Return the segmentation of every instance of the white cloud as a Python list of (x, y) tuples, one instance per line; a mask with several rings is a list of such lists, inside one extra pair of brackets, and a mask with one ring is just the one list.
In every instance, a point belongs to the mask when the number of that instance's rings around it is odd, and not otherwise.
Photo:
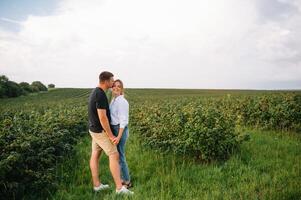
[[(64, 0), (59, 4), (58, 8), (53, 16), (30, 16), (22, 24), (21, 30), (17, 33), (0, 30), (0, 71), (16, 81), (27, 81), (40, 80), (46, 83), (54, 83), (60, 87), (93, 87), (97, 82), (98, 73), (103, 70), (110, 70), (118, 77), (122, 79), (128, 87), (162, 87), (191, 88), (272, 88), (301, 87), (301, 84), (294, 86), (281, 85), (282, 82), (291, 82), (301, 81), (300, 58), (301, 43), (298, 37), (301, 32), (300, 24), (300, 1), (293, 1), (292, 6), (297, 7), (299, 12), (288, 15), (286, 21), (261, 20), (258, 8), (259, 1), (248, 0), (244, 1), (235, 0), (221, 1), (217, 0), (207, 1), (191, 0), (187, 1), (173, 0), (158, 1), (127, 0), (105, 1)], [(265, 82), (272, 82), (276, 85), (265, 86)]]
[(0, 18), (0, 20), (7, 22), (8, 22), (20, 25), (21, 23), (18, 21), (12, 19), (6, 18), (2, 18), (4, 17)]

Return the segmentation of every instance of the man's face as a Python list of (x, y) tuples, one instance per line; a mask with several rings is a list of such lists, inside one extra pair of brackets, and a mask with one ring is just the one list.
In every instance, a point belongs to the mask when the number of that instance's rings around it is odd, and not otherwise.
[(112, 76), (111, 78), (108, 82), (107, 80), (107, 84), (108, 88), (112, 88), (114, 82), (114, 78)]

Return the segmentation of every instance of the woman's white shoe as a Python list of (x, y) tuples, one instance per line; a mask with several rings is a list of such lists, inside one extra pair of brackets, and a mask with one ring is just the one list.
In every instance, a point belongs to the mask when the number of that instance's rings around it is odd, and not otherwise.
[(132, 195), (135, 193), (129, 190), (124, 186), (122, 186), (122, 188), (118, 190), (116, 190), (116, 193), (119, 194), (127, 194)]

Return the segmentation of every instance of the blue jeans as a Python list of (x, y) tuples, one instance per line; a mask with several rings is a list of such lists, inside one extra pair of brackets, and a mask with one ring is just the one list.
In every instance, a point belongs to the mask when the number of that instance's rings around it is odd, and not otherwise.
[[(130, 181), (130, 178), (128, 166), (126, 160), (125, 153), (125, 149), (126, 139), (127, 141), (129, 130), (128, 132), (128, 127), (125, 127), (121, 138), (118, 145), (117, 144), (117, 149), (119, 153), (119, 157), (120, 157), (119, 161), (121, 173), (121, 176), (122, 180), (126, 181)], [(112, 131), (114, 135), (114, 136), (118, 136), (119, 129), (119, 125), (111, 125)]]

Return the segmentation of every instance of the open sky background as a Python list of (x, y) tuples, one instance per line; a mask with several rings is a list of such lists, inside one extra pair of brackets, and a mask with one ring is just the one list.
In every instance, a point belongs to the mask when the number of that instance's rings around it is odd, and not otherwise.
[(30, 83), (36, 80), (41, 81), (45, 84), (53, 83), (58, 87), (93, 87), (97, 85), (99, 73), (104, 70), (112, 71), (116, 77), (123, 80), (126, 87), (135, 88), (169, 88), (250, 89), (301, 89), (301, 0), (161, 0), (42, 0), (0, 0), (0, 74), (4, 74), (11, 80), (18, 82), (25, 81)]

